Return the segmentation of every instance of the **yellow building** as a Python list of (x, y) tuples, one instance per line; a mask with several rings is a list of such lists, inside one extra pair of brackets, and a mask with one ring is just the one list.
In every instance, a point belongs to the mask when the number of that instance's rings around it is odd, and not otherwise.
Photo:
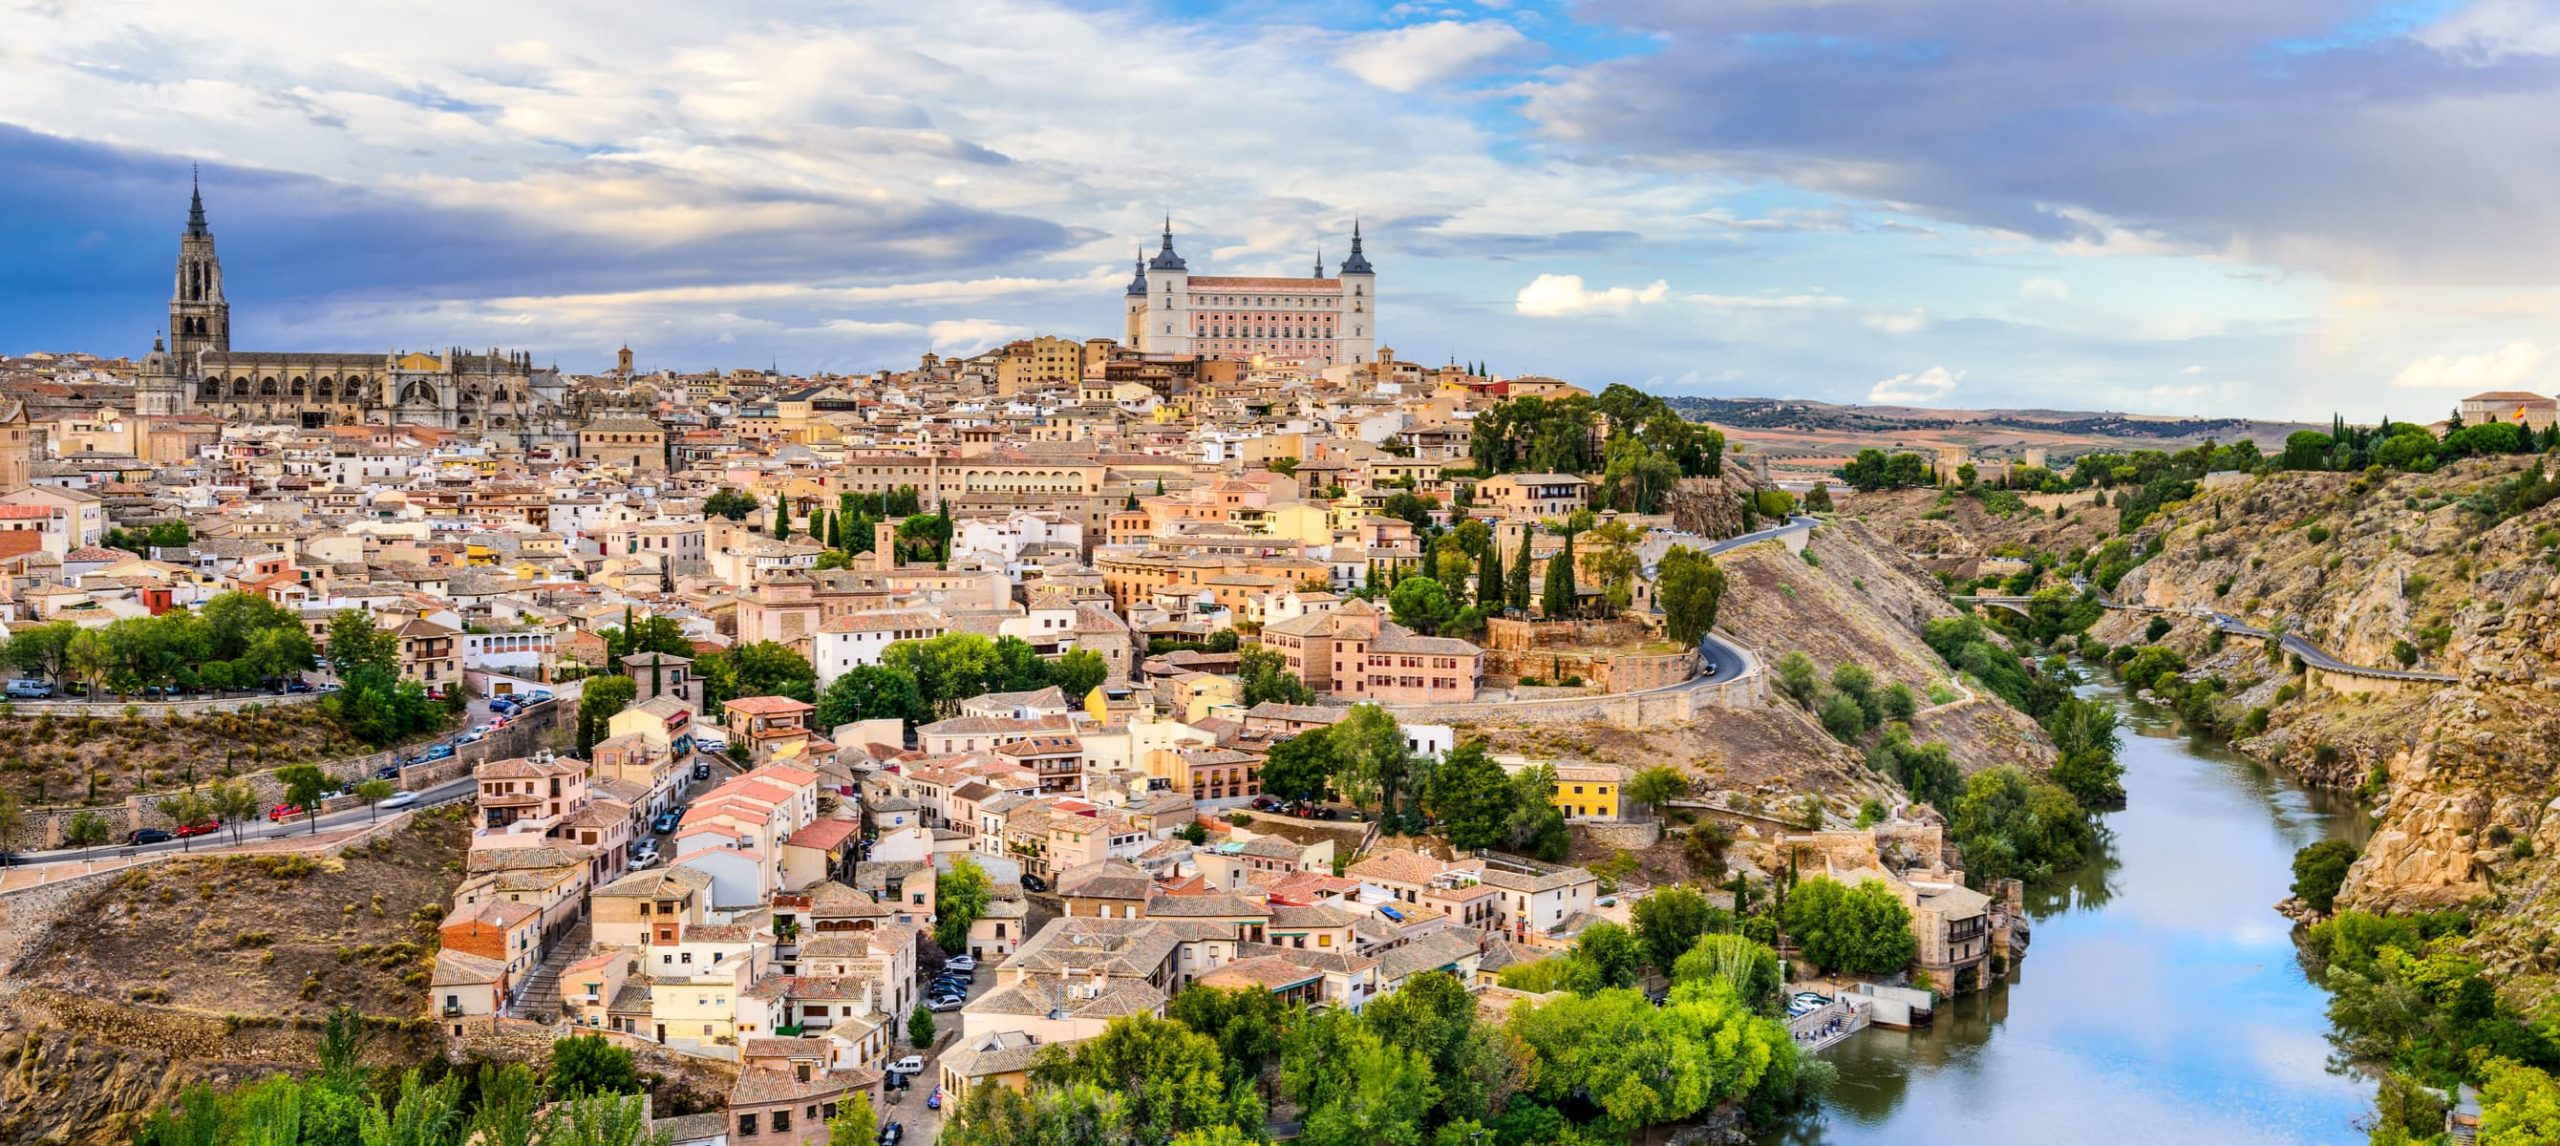
[(1041, 336), (1007, 344), (999, 353), (996, 378), (998, 396), (1006, 396), (1051, 385), (1079, 382), (1084, 373), (1084, 345), (1074, 340), (1052, 336)]
[(1623, 771), (1615, 765), (1564, 765), (1555, 768), (1556, 777), (1551, 802), (1570, 819), (1617, 821), (1620, 815), (1620, 792), (1623, 782)]

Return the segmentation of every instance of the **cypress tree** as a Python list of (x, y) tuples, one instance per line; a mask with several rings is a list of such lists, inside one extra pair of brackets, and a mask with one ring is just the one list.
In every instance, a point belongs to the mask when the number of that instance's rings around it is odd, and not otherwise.
[(1485, 548), (1478, 570), (1476, 590), (1478, 602), (1489, 616), (1500, 612), (1507, 602), (1507, 590), (1498, 545), (1488, 544)]
[(1530, 597), (1529, 581), (1532, 564), (1531, 544), (1536, 528), (1533, 523), (1525, 527), (1516, 561), (1506, 572), (1506, 596), (1512, 612), (1524, 613), (1528, 610)]
[(1565, 536), (1563, 548), (1551, 561), (1547, 571), (1542, 596), (1541, 607), (1548, 619), (1561, 619), (1571, 614), (1576, 604), (1574, 537), (1569, 531)]
[(788, 539), (792, 532), (790, 507), (787, 494), (778, 493), (775, 504), (772, 534), (777, 539)]

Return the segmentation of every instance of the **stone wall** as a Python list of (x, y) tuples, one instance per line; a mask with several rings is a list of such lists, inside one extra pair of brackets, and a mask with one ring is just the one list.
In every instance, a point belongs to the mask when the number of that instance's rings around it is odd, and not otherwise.
[(1661, 840), (1663, 827), (1659, 819), (1637, 822), (1610, 822), (1576, 821), (1595, 844), (1616, 849), (1635, 851), (1652, 847)]

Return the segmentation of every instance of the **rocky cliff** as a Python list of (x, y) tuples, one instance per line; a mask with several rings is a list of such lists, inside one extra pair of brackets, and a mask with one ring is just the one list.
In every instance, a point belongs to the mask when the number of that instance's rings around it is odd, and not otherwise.
[[(2259, 627), (2304, 635), (2349, 663), (2454, 674), (2458, 683), (2376, 684), (2303, 671), (2260, 640), (2215, 640), (2204, 622), (2182, 619), (2169, 641), (2188, 652), (2196, 674), (2221, 673), (2242, 708), (2267, 708), (2265, 731), (2239, 739), (2239, 748), (2324, 784), (2356, 788), (2372, 801), (2377, 826), (2340, 899), (2347, 906), (2382, 909), (2481, 904), (2491, 909), (2475, 943), (2529, 995), (2547, 994), (2553, 963), (2548, 937), (2560, 913), (2560, 890), (2552, 887), (2560, 822), (2552, 785), (2560, 770), (2560, 627), (2553, 602), (2560, 597), (2560, 502), (2499, 520), (2496, 494), (2534, 459), (2471, 460), (2430, 475), (2277, 473), (2208, 490), (2141, 528), (2159, 554), (2123, 579), (2116, 598), (2174, 609), (2202, 608), (2233, 614)], [(2149, 618), (2118, 612), (2095, 631), (2111, 643), (2137, 639)]]

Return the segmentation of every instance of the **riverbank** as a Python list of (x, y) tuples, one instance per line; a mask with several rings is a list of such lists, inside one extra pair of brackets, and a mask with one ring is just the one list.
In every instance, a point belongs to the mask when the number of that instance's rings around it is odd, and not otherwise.
[(2100, 853), (2081, 867), (2029, 890), (2036, 945), (2010, 981), (1942, 1005), (1932, 1028), (1909, 1032), (1869, 1029), (1826, 1054), (1840, 1079), (1820, 1110), (1760, 1140), (1769, 1144), (2228, 1143), (2360, 1143), (2355, 1121), (2371, 1106), (2368, 1082), (2328, 1072), (2326, 995), (2301, 969), (2288, 922), (2270, 907), (2287, 896), (2293, 851), (2321, 838), (2359, 839), (2368, 821), (2346, 793), (2313, 789), (2226, 748), (2181, 737), (2170, 715), (2102, 681), (2079, 690), (2113, 704), (2121, 716), (2127, 808), (2103, 815)]

